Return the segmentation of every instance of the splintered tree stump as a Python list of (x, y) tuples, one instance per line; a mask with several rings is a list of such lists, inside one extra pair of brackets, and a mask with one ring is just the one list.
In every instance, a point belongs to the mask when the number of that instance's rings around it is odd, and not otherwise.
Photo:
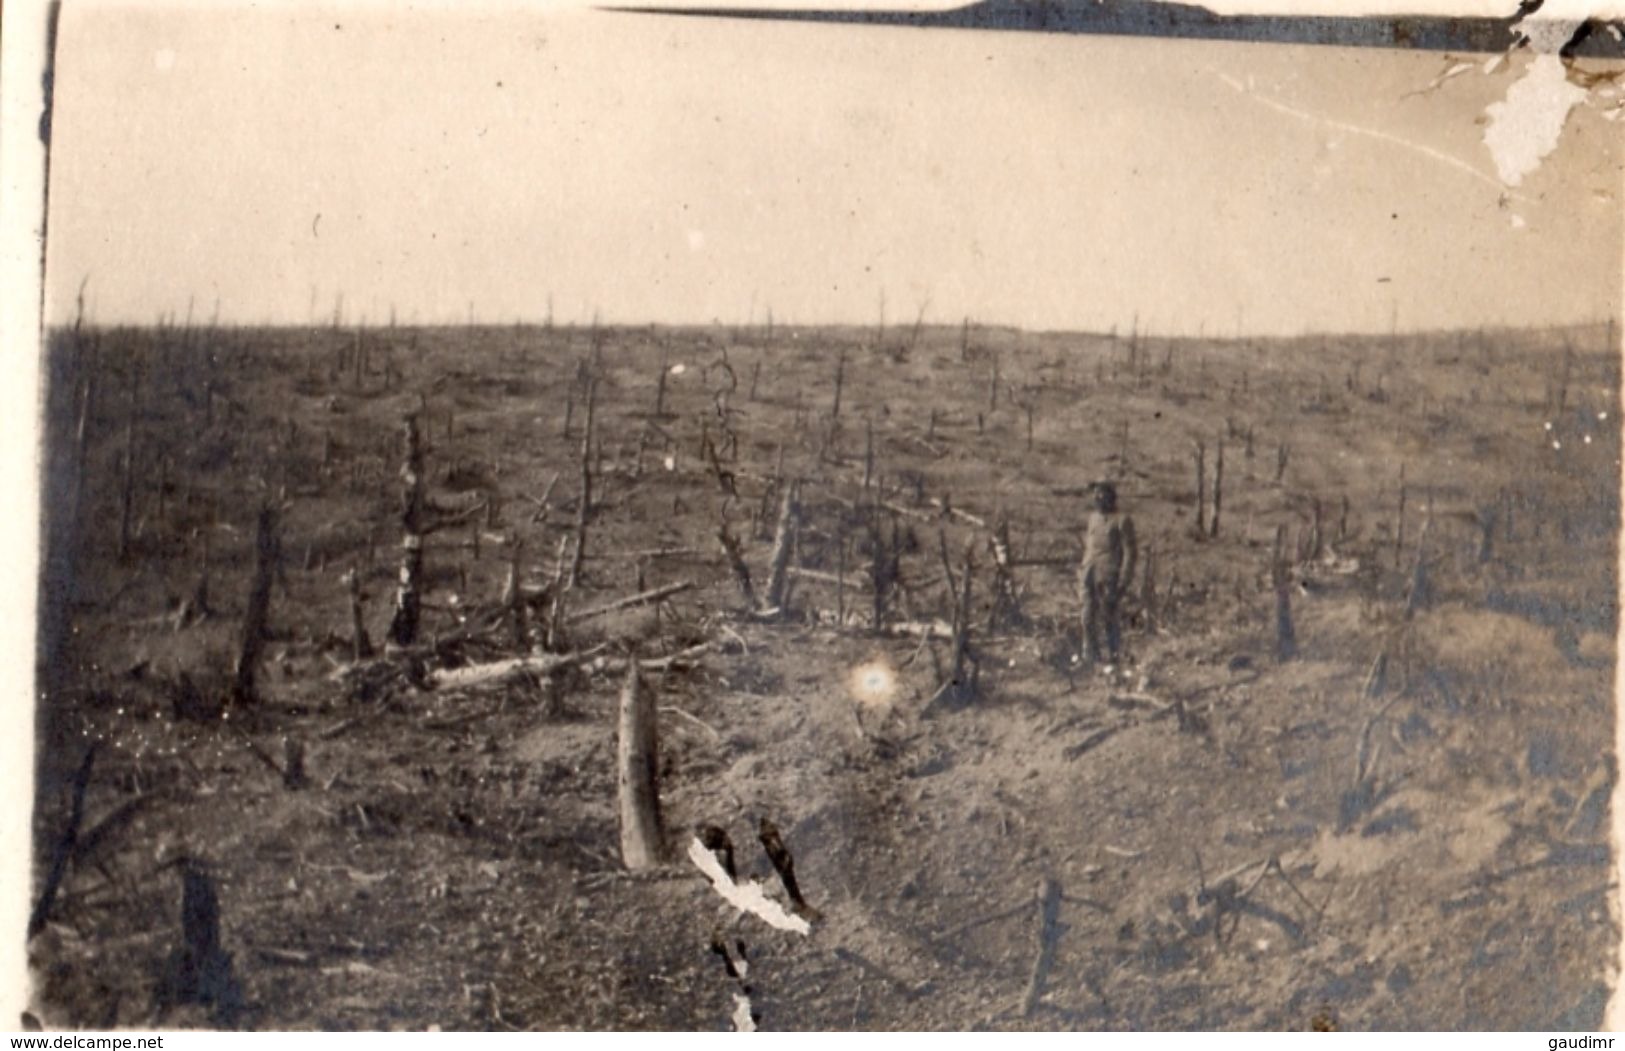
[(256, 564), (242, 629), (231, 695), (234, 704), (251, 706), (257, 699), (257, 675), (266, 633), (272, 587), (278, 563), (277, 515), (274, 508), (268, 505), (260, 509), (256, 532)]
[(403, 533), (401, 566), (393, 613), (388, 633), (390, 642), (403, 648), (416, 642), (420, 625), (424, 563), (425, 496), (424, 485), (425, 461), (418, 415), (410, 415), (405, 418), (403, 432), (404, 460), (401, 472), (402, 486), (401, 518)]
[(1217, 444), (1212, 491), (1212, 507), (1208, 526), (1210, 539), (1219, 537), (1224, 465), (1224, 444), (1222, 440)]
[(655, 695), (642, 681), (637, 660), (634, 655), (628, 658), (628, 671), (620, 696), (617, 759), (621, 856), (628, 870), (642, 870), (658, 865), (664, 856), (664, 838), (659, 797), (658, 772), (658, 731)]

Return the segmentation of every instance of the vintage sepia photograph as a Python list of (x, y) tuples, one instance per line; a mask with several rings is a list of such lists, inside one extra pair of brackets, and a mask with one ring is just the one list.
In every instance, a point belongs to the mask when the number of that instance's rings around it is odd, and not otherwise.
[(1537, 0), (1495, 17), (1264, 15), (1143, 0), (795, 7), (79, 0), (50, 7), (38, 588), (29, 905), (26, 1029), (867, 1031), (1599, 1030), (1613, 996), (1621, 931), (1614, 851), (1625, 55), (1619, 23), (1543, 17)]

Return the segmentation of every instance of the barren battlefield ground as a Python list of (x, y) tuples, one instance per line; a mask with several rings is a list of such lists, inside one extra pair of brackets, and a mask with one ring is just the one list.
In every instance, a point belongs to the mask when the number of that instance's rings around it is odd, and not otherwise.
[[(1587, 1028), (1599, 1024), (1614, 943), (1609, 852), (1620, 377), (1603, 328), (1265, 341), (1169, 340), (988, 330), (579, 328), (58, 331), (50, 340), (35, 860), (42, 921), (30, 941), (38, 1012), (48, 1024), (281, 1028), (732, 1028), (746, 1000), (763, 1028)], [(1141, 537), (1120, 682), (1078, 666), (1076, 569), (1091, 480), (1114, 479)], [(667, 861), (634, 871), (622, 861), (616, 714), (631, 658), (654, 705)], [(728, 903), (688, 854), (698, 828), (728, 834), (740, 883), (790, 906), (757, 833), (762, 817), (779, 828), (811, 921), (808, 933), (778, 929)], [(385, 646), (403, 554), (403, 421), (417, 417), (427, 497), (422, 624), (411, 644)], [(250, 693), (233, 698), (264, 506), (275, 511), (267, 620)], [(753, 584), (750, 603), (719, 534), (724, 525)], [(1296, 652), (1279, 652), (1279, 602), (1289, 604)], [(358, 657), (350, 572), (372, 656)], [(1204, 533), (1197, 535), (1197, 442), (1203, 443)], [(568, 586), (581, 518), (586, 536), (575, 587)], [(600, 608), (669, 585), (658, 601)], [(1219, 524), (1210, 504), (1222, 444)], [(592, 500), (581, 516), (584, 451)]]

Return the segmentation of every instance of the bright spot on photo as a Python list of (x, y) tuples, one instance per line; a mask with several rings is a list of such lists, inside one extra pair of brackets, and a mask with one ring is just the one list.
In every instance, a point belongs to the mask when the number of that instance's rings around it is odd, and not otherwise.
[(848, 681), (848, 687), (853, 699), (859, 703), (877, 707), (891, 704), (899, 688), (895, 672), (883, 658), (877, 659), (857, 665), (851, 670)]

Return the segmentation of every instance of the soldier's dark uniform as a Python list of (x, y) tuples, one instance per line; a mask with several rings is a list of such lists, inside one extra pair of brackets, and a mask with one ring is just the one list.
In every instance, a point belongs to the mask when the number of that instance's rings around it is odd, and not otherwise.
[(1103, 483), (1096, 486), (1096, 508), (1089, 520), (1080, 574), (1083, 614), (1083, 637), (1089, 659), (1098, 664), (1103, 659), (1101, 634), (1105, 636), (1105, 655), (1114, 666), (1121, 657), (1121, 598), (1132, 578), (1137, 558), (1137, 541), (1132, 519), (1118, 511), (1115, 488)]

